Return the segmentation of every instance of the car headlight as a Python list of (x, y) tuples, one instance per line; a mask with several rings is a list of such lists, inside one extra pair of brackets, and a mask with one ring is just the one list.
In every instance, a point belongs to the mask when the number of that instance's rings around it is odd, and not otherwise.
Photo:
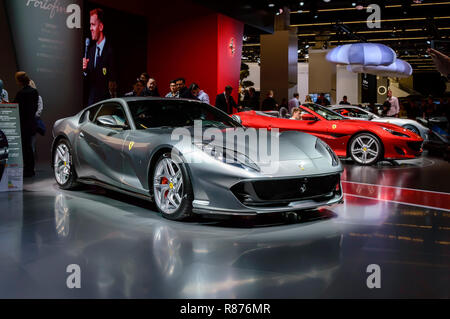
[(217, 160), (227, 164), (242, 168), (247, 170), (251, 170), (259, 172), (260, 170), (257, 164), (252, 161), (249, 157), (242, 153), (215, 145), (204, 142), (205, 143), (195, 143), (193, 144), (204, 152)]
[(315, 148), (319, 153), (323, 153), (321, 150), (321, 148), (325, 150), (330, 155), (332, 163), (332, 166), (338, 166), (339, 164), (339, 159), (335, 153), (330, 147), (330, 146), (318, 138), (316, 142)]
[(394, 130), (383, 127), (382, 127), (384, 130), (392, 134), (393, 135), (401, 137), (410, 137), (406, 134), (395, 131)]

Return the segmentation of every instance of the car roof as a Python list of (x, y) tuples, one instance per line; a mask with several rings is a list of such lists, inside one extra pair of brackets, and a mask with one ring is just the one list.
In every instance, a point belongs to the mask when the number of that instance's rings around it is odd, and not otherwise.
[(100, 101), (87, 107), (88, 108), (110, 102), (119, 102), (123, 101), (129, 103), (127, 102), (148, 101), (165, 101), (169, 100), (182, 101), (196, 103), (204, 103), (198, 100), (197, 100), (182, 98), (174, 98), (154, 97), (122, 97), (118, 98), (113, 98), (105, 100)]

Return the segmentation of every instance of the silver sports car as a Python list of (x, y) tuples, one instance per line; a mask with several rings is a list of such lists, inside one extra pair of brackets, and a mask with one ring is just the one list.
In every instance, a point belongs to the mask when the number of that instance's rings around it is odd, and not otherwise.
[(386, 117), (381, 117), (377, 115), (359, 107), (351, 105), (338, 105), (334, 106), (331, 106), (330, 109), (344, 116), (354, 119), (363, 120), (367, 120), (375, 122), (388, 123), (396, 125), (402, 127), (411, 131), (422, 137), (425, 141), (429, 141), (429, 129), (418, 122), (413, 120), (404, 118)]
[[(155, 202), (158, 209), (164, 217), (174, 220), (181, 220), (195, 213), (204, 214), (253, 215), (264, 213), (285, 212), (310, 209), (341, 202), (343, 197), (340, 180), (340, 175), (343, 169), (334, 152), (322, 141), (311, 135), (298, 132), (268, 133), (261, 130), (243, 128), (238, 117), (231, 117), (216, 108), (202, 102), (178, 99), (140, 98), (124, 98), (107, 100), (88, 107), (75, 116), (59, 120), (55, 124), (53, 130), (54, 141), (52, 148), (53, 167), (57, 184), (64, 189), (71, 189), (79, 183), (97, 185)], [(231, 145), (218, 138), (218, 133), (233, 134), (239, 131), (248, 134), (251, 129), (256, 140), (250, 142), (237, 139)], [(271, 157), (257, 156), (267, 148), (273, 151)], [(210, 128), (215, 130), (214, 135), (205, 136)]]

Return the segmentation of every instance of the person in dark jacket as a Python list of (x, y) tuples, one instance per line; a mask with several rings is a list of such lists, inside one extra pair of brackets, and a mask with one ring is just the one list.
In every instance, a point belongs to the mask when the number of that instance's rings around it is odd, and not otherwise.
[(246, 106), (254, 110), (259, 110), (260, 106), (259, 96), (257, 95), (256, 90), (252, 87), (248, 89), (249, 94), (247, 104)]
[(88, 100), (88, 104), (90, 105), (102, 100), (110, 98), (110, 88), (116, 81), (116, 67), (113, 53), (113, 49), (111, 45), (110, 40), (105, 38), (104, 31), (104, 14), (102, 9), (95, 9), (90, 12), (90, 28), (92, 39), (95, 43), (90, 48), (88, 52), (88, 57), (83, 59), (83, 71), (88, 84), (89, 95)]
[(32, 143), (32, 139), (36, 132), (36, 121), (35, 117), (38, 107), (39, 94), (38, 91), (30, 86), (30, 79), (25, 72), (17, 72), (15, 76), (17, 84), (22, 88), (17, 94), (14, 102), (18, 104), (19, 108), (21, 131), (21, 137), (24, 168), (24, 177), (31, 177), (35, 175), (35, 161)]
[(160, 97), (160, 95), (158, 89), (156, 80), (154, 78), (150, 78), (148, 81), (146, 86), (143, 92), (143, 96), (156, 97)]
[(232, 114), (236, 111), (237, 105), (235, 101), (231, 95), (233, 90), (234, 89), (230, 86), (226, 86), (224, 93), (222, 93), (216, 96), (215, 106), (219, 109), (228, 114)]
[(267, 95), (266, 99), (263, 100), (261, 107), (261, 111), (267, 111), (278, 110), (278, 105), (275, 99), (274, 98), (274, 92), (271, 90), (270, 90)]
[(186, 85), (186, 80), (183, 78), (179, 78), (175, 80), (178, 92), (179, 98), (185, 98), (190, 99), (194, 98), (191, 93), (189, 89)]

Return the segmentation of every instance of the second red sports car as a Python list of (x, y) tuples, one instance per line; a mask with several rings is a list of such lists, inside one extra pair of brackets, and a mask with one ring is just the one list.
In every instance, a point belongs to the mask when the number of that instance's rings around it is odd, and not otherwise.
[(235, 114), (239, 116), (244, 126), (258, 128), (277, 128), (281, 131), (294, 130), (309, 133), (320, 138), (328, 144), (335, 152), (340, 157), (346, 158), (351, 157), (357, 164), (370, 165), (384, 159), (411, 159), (420, 156), (422, 152), (423, 139), (414, 133), (398, 126), (386, 123), (379, 123), (348, 119), (331, 110), (316, 104), (306, 104), (301, 106), (302, 116), (301, 120), (279, 118), (262, 112), (248, 111)]

